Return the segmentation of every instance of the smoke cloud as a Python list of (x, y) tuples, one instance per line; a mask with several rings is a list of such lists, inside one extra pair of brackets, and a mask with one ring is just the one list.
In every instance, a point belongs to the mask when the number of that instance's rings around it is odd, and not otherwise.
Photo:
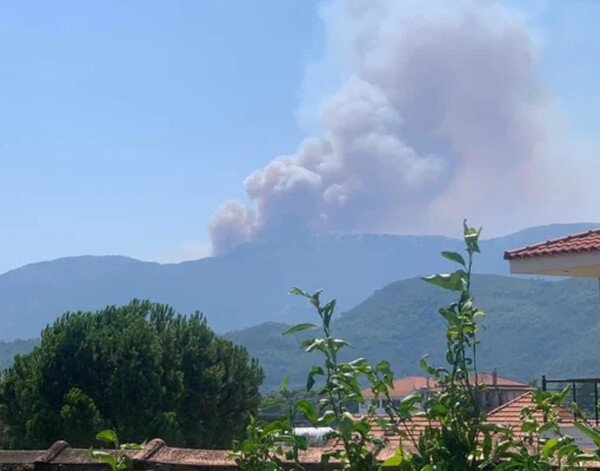
[(535, 36), (517, 14), (494, 2), (435, 2), (384, 0), (336, 0), (321, 8), (327, 39), (322, 59), (316, 69), (325, 75), (336, 70), (337, 89), (318, 104), (321, 136), (304, 140), (294, 155), (276, 158), (244, 180), (247, 203), (229, 202), (219, 209), (208, 227), (214, 253), (220, 253), (243, 242), (265, 239), (298, 237), (329, 232), (379, 232), (384, 233), (447, 232), (445, 225), (467, 214), (476, 221), (485, 214), (516, 221), (527, 218), (535, 169), (546, 135), (542, 115), (548, 101), (535, 73), (537, 50)]

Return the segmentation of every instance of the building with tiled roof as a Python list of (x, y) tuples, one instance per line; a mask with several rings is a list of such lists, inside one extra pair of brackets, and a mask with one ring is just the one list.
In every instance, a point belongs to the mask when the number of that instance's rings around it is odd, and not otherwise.
[[(395, 451), (400, 447), (409, 452), (414, 453), (419, 439), (428, 427), (436, 427), (440, 424), (421, 416), (414, 416), (409, 420), (403, 420), (396, 424), (399, 429), (404, 432), (406, 436), (402, 437), (382, 427), (376, 417), (371, 420), (371, 433), (384, 443), (384, 447), (376, 452), (377, 459), (383, 461), (394, 455)], [(521, 429), (521, 411), (527, 407), (534, 410), (533, 389), (519, 395), (510, 401), (490, 411), (487, 416), (486, 424), (493, 424), (503, 426), (511, 429), (517, 439), (523, 438), (525, 434)], [(557, 406), (556, 410), (558, 423), (564, 433), (573, 436), (576, 440), (583, 440), (580, 444), (582, 448), (590, 448), (590, 443), (574, 426), (574, 417), (564, 406)], [(332, 440), (326, 444), (326, 449), (334, 449), (341, 446), (341, 442), (337, 440)], [(532, 416), (541, 424), (545, 423), (542, 411), (534, 411)], [(379, 419), (383, 418), (387, 421), (387, 416), (380, 415)], [(594, 468), (600, 463), (594, 463)]]
[[(491, 424), (501, 425), (511, 428), (516, 437), (522, 436), (521, 427), (521, 411), (526, 407), (533, 408), (534, 404), (533, 397), (533, 392), (528, 392), (496, 408), (488, 413), (487, 422)], [(571, 426), (575, 420), (573, 416), (564, 406), (558, 406), (555, 410), (559, 424)], [(541, 411), (534, 411), (533, 416), (539, 423), (544, 423), (544, 418)]]
[(523, 247), (512, 249), (505, 252), (504, 258), (509, 261), (511, 273), (579, 277), (600, 278), (600, 228), (580, 233), (568, 235), (559, 238), (551, 239)]
[[(419, 391), (432, 387), (435, 383), (430, 378), (422, 376), (406, 376), (408, 377), (399, 378), (393, 381), (393, 386), (390, 391), (393, 396), (402, 398)], [(371, 389), (367, 388), (362, 391), (364, 399), (373, 399), (374, 395)]]
[[(495, 373), (478, 373), (476, 382), (474, 376), (470, 376), (470, 382), (486, 386), (481, 396), (480, 403), (482, 409), (489, 410), (510, 401), (524, 393), (533, 390), (531, 386), (527, 384), (499, 376)], [(437, 384), (429, 378), (421, 376), (409, 376), (397, 379), (393, 383), (393, 388), (390, 389), (390, 398), (394, 401), (398, 402), (411, 394), (420, 393), (427, 393), (428, 390), (437, 388)], [(366, 413), (370, 405), (374, 399), (374, 395), (371, 389), (367, 388), (362, 391), (365, 403), (360, 405), (359, 409), (359, 413)], [(385, 412), (384, 404), (385, 399), (380, 397), (376, 412), (382, 414)]]

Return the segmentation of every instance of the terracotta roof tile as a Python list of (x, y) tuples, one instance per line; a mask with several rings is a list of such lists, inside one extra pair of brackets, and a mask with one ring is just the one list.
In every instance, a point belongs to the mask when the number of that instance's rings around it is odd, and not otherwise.
[[(521, 429), (521, 410), (525, 407), (530, 407), (534, 406), (533, 397), (533, 392), (528, 392), (489, 412), (487, 420), (487, 423), (505, 426), (511, 429), (516, 437), (522, 438), (525, 434)], [(558, 406), (556, 410), (559, 424), (566, 425), (572, 425), (574, 422), (574, 416), (563, 406)], [(541, 411), (536, 411), (532, 414), (539, 423), (543, 423), (544, 419)]]
[[(528, 390), (533, 388), (528, 384), (506, 378), (496, 375), (496, 378), (494, 380), (494, 375), (489, 373), (479, 373), (477, 376), (477, 383), (487, 386), (496, 386), (501, 388), (504, 387), (520, 389), (524, 389)], [(472, 381), (474, 377), (472, 374), (470, 377)]]
[[(397, 397), (405, 397), (409, 395), (429, 388), (433, 388), (437, 387), (437, 383), (433, 380), (420, 376), (410, 376), (397, 379), (393, 382), (393, 389), (390, 390), (390, 395), (392, 398)], [(494, 375), (489, 373), (479, 373), (477, 379), (477, 383), (489, 387), (495, 387), (502, 389), (532, 390), (533, 388), (527, 384), (498, 376), (494, 379)], [(366, 399), (371, 399), (375, 396), (370, 388), (367, 388), (362, 391), (363, 395)], [(470, 375), (470, 381), (474, 382), (474, 375)]]
[[(435, 382), (425, 377), (419, 376), (407, 376), (409, 377), (400, 378), (393, 381), (393, 387), (390, 391), (390, 395), (397, 397), (404, 397), (426, 388), (435, 386)], [(370, 399), (374, 397), (374, 395), (371, 389), (367, 388), (362, 391), (364, 397)]]
[[(533, 406), (533, 391), (528, 391), (509, 402), (491, 411), (488, 415), (486, 423), (505, 426), (513, 430), (516, 437), (523, 437), (520, 417), (522, 408)], [(377, 455), (378, 460), (384, 460), (391, 456), (400, 445), (401, 438), (394, 434), (386, 432), (374, 419), (371, 423), (371, 432), (385, 442), (385, 447)], [(430, 423), (426, 418), (415, 416), (409, 420), (400, 422), (398, 426), (416, 441), (423, 434), (427, 426), (437, 427), (438, 423), (434, 421)], [(565, 407), (558, 407), (558, 422), (564, 425), (573, 424), (574, 420), (572, 416)], [(410, 438), (404, 438), (401, 443), (407, 451), (414, 452), (415, 448)], [(325, 445), (327, 449), (339, 448), (342, 444), (337, 440), (332, 440)], [(543, 420), (541, 412), (535, 412), (534, 416), (541, 424)], [(388, 416), (380, 416), (386, 421)]]
[(600, 228), (586, 231), (581, 233), (573, 234), (554, 239), (550, 239), (539, 243), (511, 250), (505, 252), (504, 259), (508, 260), (528, 258), (582, 253), (600, 251)]

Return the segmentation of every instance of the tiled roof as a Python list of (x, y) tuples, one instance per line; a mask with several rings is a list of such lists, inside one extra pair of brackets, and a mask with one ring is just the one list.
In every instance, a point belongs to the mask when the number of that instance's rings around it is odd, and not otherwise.
[[(376, 418), (382, 419), (387, 421), (389, 417), (381, 415), (370, 420), (371, 429), (369, 433), (378, 438), (384, 443), (384, 447), (374, 453), (377, 460), (384, 461), (393, 455), (401, 445), (403, 449), (412, 453), (416, 452), (416, 444), (428, 426), (434, 426), (439, 425), (439, 422), (431, 421), (424, 417), (413, 417), (409, 420), (403, 420), (397, 424), (398, 428), (408, 436), (403, 438), (392, 432), (387, 431), (377, 422)], [(340, 449), (344, 446), (341, 438), (334, 438), (326, 443), (324, 449), (331, 450)]]
[(573, 234), (554, 239), (550, 239), (539, 243), (511, 250), (505, 252), (504, 257), (507, 260), (571, 254), (600, 251), (600, 228), (586, 231), (581, 233)]
[[(393, 389), (390, 390), (390, 397), (405, 397), (409, 395), (425, 389), (437, 387), (437, 383), (431, 379), (420, 376), (410, 376), (397, 379), (393, 382)], [(527, 384), (513, 380), (501, 377), (496, 375), (495, 380), (493, 374), (487, 373), (479, 373), (477, 376), (477, 383), (485, 386), (489, 388), (494, 387), (501, 389), (508, 389), (529, 390), (534, 389)], [(366, 399), (372, 399), (374, 395), (371, 389), (367, 388), (362, 391), (363, 395)], [(474, 377), (472, 374), (469, 381), (474, 382)]]
[[(410, 419), (399, 423), (398, 427), (407, 434), (409, 438), (402, 438), (395, 434), (389, 433), (380, 426), (374, 418), (371, 423), (371, 432), (385, 443), (385, 447), (376, 454), (377, 460), (384, 460), (393, 455), (402, 440), (402, 445), (408, 452), (415, 452), (415, 447), (412, 440), (417, 441), (428, 426), (435, 427), (439, 424), (434, 421), (430, 422), (424, 417), (415, 416)], [(512, 429), (515, 436), (520, 438), (524, 435), (521, 429), (521, 410), (525, 407), (530, 407), (534, 406), (532, 391), (528, 391), (509, 402), (491, 411), (488, 415), (486, 423), (504, 426)], [(557, 410), (559, 423), (563, 425), (571, 425), (574, 421), (573, 417), (566, 408), (559, 406)], [(326, 449), (338, 448), (342, 444), (337, 440), (332, 440), (326, 444)], [(543, 417), (541, 412), (537, 411), (533, 415), (539, 423), (543, 423)], [(388, 416), (379, 416), (386, 421)]]
[[(496, 386), (501, 388), (506, 387), (504, 388), (527, 389), (525, 390), (533, 389), (529, 384), (524, 383), (499, 376), (494, 377), (494, 375), (489, 373), (479, 373), (477, 376), (477, 383), (484, 385), (488, 387), (492, 386)], [(471, 380), (474, 378), (471, 376)]]
[[(435, 383), (431, 380), (428, 381), (428, 378), (420, 376), (407, 376), (409, 377), (400, 378), (393, 381), (393, 387), (390, 391), (390, 395), (396, 397), (405, 397), (426, 388), (435, 386)], [(367, 388), (362, 391), (364, 397), (370, 399), (374, 397), (374, 395), (371, 389)]]
[[(153, 439), (141, 450), (128, 450), (127, 454), (133, 459), (133, 468), (137, 470), (180, 471), (187, 471), (191, 470), (200, 471), (237, 471), (238, 467), (228, 450), (214, 450), (192, 449), (168, 447), (161, 439)], [(88, 457), (88, 449), (71, 448), (67, 442), (57, 441), (47, 450), (0, 450), (0, 470), (9, 471), (111, 471), (106, 464)], [(307, 471), (327, 470), (336, 466), (332, 462), (330, 467), (322, 468), (320, 462), (324, 448), (311, 448), (300, 453), (299, 460)]]
[[(517, 435), (520, 433), (521, 419), (521, 410), (525, 407), (530, 407), (534, 406), (533, 397), (533, 392), (528, 392), (512, 400), (489, 412), (487, 422), (512, 428)], [(562, 424), (573, 424), (574, 418), (572, 414), (563, 406), (558, 406), (556, 410), (558, 417), (558, 422)], [(534, 411), (534, 418), (541, 424), (544, 419), (541, 411)]]

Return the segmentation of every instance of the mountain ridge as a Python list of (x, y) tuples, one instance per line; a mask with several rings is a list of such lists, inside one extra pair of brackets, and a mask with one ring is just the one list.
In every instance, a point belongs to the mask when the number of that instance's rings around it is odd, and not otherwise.
[[(293, 302), (287, 294), (294, 285), (311, 291), (324, 288), (327, 294), (340, 300), (340, 309), (348, 310), (378, 289), (394, 281), (450, 269), (452, 265), (438, 256), (441, 250), (462, 250), (462, 241), (442, 236), (345, 234), (341, 235), (324, 235), (296, 241), (263, 242), (239, 247), (224, 255), (174, 264), (141, 261), (123, 256), (90, 256), (70, 257), (27, 265), (0, 275), (0, 320), (4, 328), (0, 331), (0, 340), (37, 337), (42, 328), (66, 311), (96, 310), (112, 304), (125, 304), (133, 298), (145, 298), (169, 304), (184, 314), (199, 310), (206, 315), (209, 325), (218, 332), (223, 333), (271, 320), (289, 323), (299, 322), (310, 317), (310, 310)], [(573, 232), (578, 232), (600, 225), (589, 223), (538, 226), (505, 236), (481, 240), (482, 253), (477, 268), (478, 273), (508, 274), (508, 265), (502, 258), (504, 250)]]

